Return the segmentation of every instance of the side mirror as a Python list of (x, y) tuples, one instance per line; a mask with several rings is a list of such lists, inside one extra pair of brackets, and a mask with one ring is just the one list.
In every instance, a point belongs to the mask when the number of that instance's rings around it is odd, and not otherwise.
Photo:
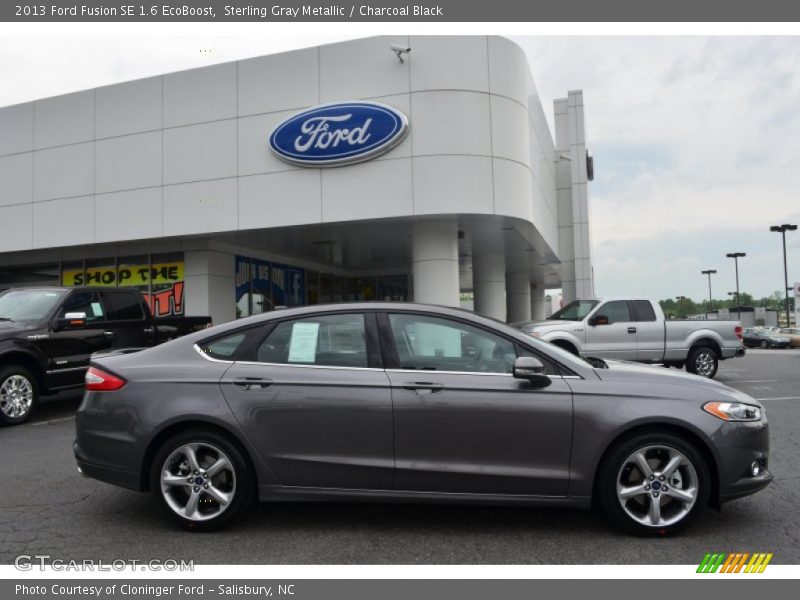
[(64, 317), (55, 319), (54, 328), (57, 331), (68, 329), (75, 329), (84, 327), (86, 324), (86, 312), (73, 312), (64, 314)]
[(589, 321), (589, 325), (593, 326), (602, 325), (609, 325), (609, 318), (605, 315), (599, 314), (592, 317)]
[(529, 381), (532, 386), (538, 388), (546, 387), (551, 384), (551, 380), (544, 371), (544, 366), (538, 358), (526, 356), (516, 358), (513, 368), (513, 375), (515, 378), (522, 379)]

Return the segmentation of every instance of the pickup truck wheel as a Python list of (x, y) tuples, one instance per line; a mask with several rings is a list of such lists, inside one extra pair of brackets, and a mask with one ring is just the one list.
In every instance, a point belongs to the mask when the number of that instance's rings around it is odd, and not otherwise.
[(714, 377), (718, 369), (719, 361), (716, 352), (711, 348), (706, 346), (702, 346), (691, 349), (687, 358), (686, 367), (687, 372), (695, 374), (710, 379)]
[(17, 425), (26, 421), (30, 416), (38, 403), (39, 395), (38, 383), (36, 378), (27, 368), (20, 366), (13, 365), (0, 369), (0, 425)]
[(708, 466), (696, 448), (681, 436), (666, 432), (653, 431), (641, 434), (618, 443), (610, 452), (598, 472), (597, 494), (599, 504), (605, 514), (615, 525), (636, 535), (663, 536), (676, 533), (687, 527), (708, 505), (711, 483)]

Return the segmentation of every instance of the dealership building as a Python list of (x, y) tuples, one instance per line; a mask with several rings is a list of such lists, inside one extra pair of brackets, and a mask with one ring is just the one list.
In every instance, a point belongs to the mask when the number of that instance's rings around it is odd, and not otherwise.
[(586, 145), (583, 94), (577, 90), (554, 102), (552, 134), (522, 48), (502, 37), (388, 36), (355, 40), (173, 73), (0, 108), (0, 290), (24, 286), (63, 285), (135, 286), (145, 292), (157, 314), (211, 315), (216, 323), (281, 306), (371, 300), (404, 300), (458, 306), (467, 297), (477, 312), (511, 322), (544, 317), (546, 289), (561, 288), (564, 301), (593, 295), (588, 193), (593, 167)]

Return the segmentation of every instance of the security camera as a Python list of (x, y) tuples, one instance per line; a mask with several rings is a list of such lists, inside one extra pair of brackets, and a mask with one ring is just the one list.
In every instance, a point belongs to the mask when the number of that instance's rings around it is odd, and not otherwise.
[(397, 44), (392, 44), (390, 47), (391, 49), (396, 55), (400, 63), (404, 63), (403, 54), (408, 54), (412, 49), (408, 46)]

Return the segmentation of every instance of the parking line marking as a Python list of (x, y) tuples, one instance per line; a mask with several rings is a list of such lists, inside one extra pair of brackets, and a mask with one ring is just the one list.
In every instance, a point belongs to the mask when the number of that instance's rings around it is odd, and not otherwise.
[(774, 379), (770, 380), (733, 380), (729, 381), (730, 384), (739, 383), (768, 383), (777, 382), (780, 380)]
[(757, 398), (756, 400), (760, 401), (779, 400), (800, 400), (800, 396), (792, 396), (788, 397), (775, 397)]
[(61, 422), (70, 420), (74, 420), (75, 416), (71, 416), (69, 417), (64, 417), (62, 418), (45, 421), (44, 421), (33, 422), (29, 424), (33, 426), (40, 425), (49, 424)]

